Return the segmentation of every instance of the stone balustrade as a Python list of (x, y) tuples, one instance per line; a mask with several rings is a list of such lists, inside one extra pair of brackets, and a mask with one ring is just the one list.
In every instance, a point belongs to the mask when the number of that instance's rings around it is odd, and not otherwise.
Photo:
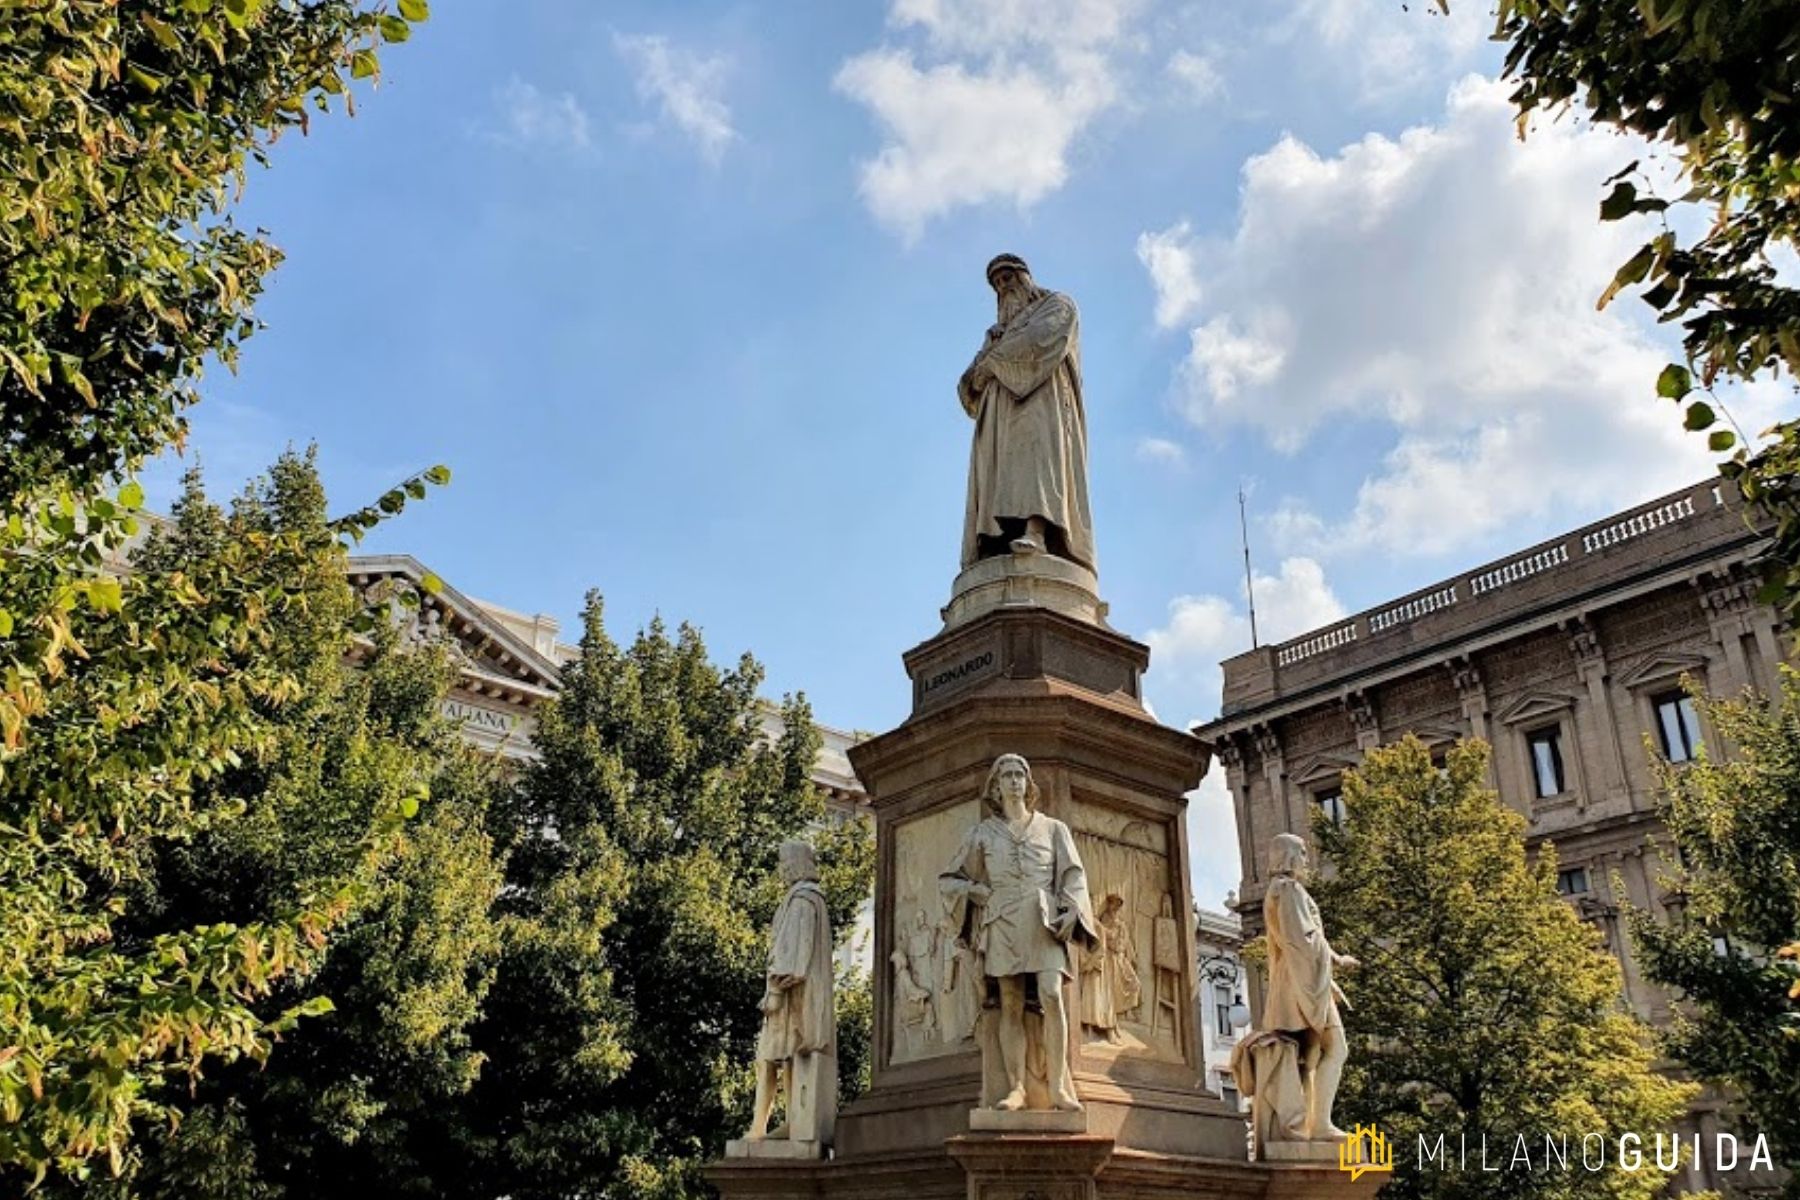
[(1646, 568), (1757, 536), (1744, 522), (1742, 504), (1729, 499), (1716, 477), (1406, 596), (1394, 602), (1264, 649), (1226, 661), (1226, 709), (1233, 711), (1309, 687), (1379, 659), (1400, 655), (1450, 636), (1460, 636), (1504, 611), (1516, 612), (1524, 605), (1571, 599), (1603, 576), (1612, 580), (1642, 559)]

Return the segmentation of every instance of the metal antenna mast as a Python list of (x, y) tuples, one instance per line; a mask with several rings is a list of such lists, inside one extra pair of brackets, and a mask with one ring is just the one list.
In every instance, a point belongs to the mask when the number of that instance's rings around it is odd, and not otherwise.
[(1253, 650), (1259, 646), (1257, 631), (1253, 577), (1247, 529), (1246, 500), (1244, 489), (1240, 483), (1237, 495), (1240, 511), (1240, 527), (1246, 583), (1246, 591)]

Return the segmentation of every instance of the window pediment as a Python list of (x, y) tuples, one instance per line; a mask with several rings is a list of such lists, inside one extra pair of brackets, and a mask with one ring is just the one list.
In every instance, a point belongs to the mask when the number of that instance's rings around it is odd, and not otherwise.
[(1509, 705), (1497, 715), (1497, 721), (1507, 725), (1516, 725), (1557, 718), (1572, 710), (1576, 698), (1566, 694), (1550, 692), (1530, 692)]
[(1634, 689), (1661, 684), (1675, 684), (1683, 674), (1691, 674), (1703, 680), (1706, 674), (1708, 661), (1704, 656), (1685, 653), (1666, 652), (1652, 654), (1620, 674), (1620, 680), (1626, 687)]

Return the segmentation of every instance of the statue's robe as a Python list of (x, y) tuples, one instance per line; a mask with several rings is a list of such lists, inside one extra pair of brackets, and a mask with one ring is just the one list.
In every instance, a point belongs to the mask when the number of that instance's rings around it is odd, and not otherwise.
[(816, 882), (804, 881), (793, 886), (778, 907), (773, 923), (771, 951), (767, 969), (769, 991), (780, 1000), (774, 1012), (765, 1013), (757, 1049), (758, 1060), (785, 1061), (802, 1054), (835, 1051), (835, 1022), (832, 992), (833, 982), (832, 939), (824, 894)]
[[(1035, 811), (1017, 834), (1002, 816), (987, 816), (969, 831), (948, 869), (940, 877), (940, 886), (950, 905), (950, 926), (974, 948), (983, 974), (989, 978), (1053, 971), (1071, 977), (1069, 950), (1053, 929), (1063, 914), (1074, 914), (1070, 938), (1090, 947), (1099, 943), (1098, 924), (1092, 910), (1085, 871), (1070, 830), (1065, 823)], [(972, 901), (966, 886), (971, 881), (987, 885), (991, 891), (985, 902)]]
[(1336, 1005), (1338, 990), (1332, 976), (1333, 953), (1325, 935), (1317, 906), (1302, 884), (1289, 876), (1278, 876), (1271, 882), (1264, 897), (1263, 910), (1268, 951), (1268, 991), (1264, 1000), (1262, 1028), (1275, 1031), (1320, 1032), (1340, 1021)]
[(837, 1101), (836, 1026), (833, 998), (833, 943), (825, 897), (818, 883), (804, 880), (791, 886), (777, 910), (772, 925), (772, 940), (767, 969), (767, 991), (777, 999), (772, 1011), (765, 1012), (755, 1054), (760, 1062), (786, 1064), (786, 1123), (775, 1137), (827, 1146), (833, 1142)]
[(1014, 317), (984, 354), (993, 378), (977, 393), (969, 386), (967, 373), (959, 387), (959, 400), (976, 423), (971, 452), (961, 563), (965, 570), (980, 558), (980, 536), (1004, 537), (1001, 519), (1043, 518), (1056, 531), (1050, 549), (1093, 571), (1095, 555), (1086, 471), (1087, 439), (1080, 375), (1078, 313), (1072, 299), (1059, 293), (1046, 292)]

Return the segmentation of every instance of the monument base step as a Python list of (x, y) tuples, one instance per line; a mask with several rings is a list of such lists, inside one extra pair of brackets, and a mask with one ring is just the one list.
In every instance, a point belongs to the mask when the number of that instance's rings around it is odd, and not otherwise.
[(1088, 1132), (1088, 1116), (1085, 1110), (1069, 1111), (1027, 1109), (1011, 1111), (988, 1108), (974, 1108), (969, 1112), (969, 1128), (974, 1133), (1053, 1133), (1084, 1134)]
[(1278, 1162), (1339, 1162), (1340, 1140), (1296, 1140), (1292, 1141), (1271, 1141), (1259, 1147), (1258, 1155), (1263, 1161)]
[(825, 1157), (824, 1148), (819, 1141), (769, 1138), (759, 1139), (742, 1138), (727, 1140), (725, 1152), (727, 1158), (784, 1159), (819, 1159)]

